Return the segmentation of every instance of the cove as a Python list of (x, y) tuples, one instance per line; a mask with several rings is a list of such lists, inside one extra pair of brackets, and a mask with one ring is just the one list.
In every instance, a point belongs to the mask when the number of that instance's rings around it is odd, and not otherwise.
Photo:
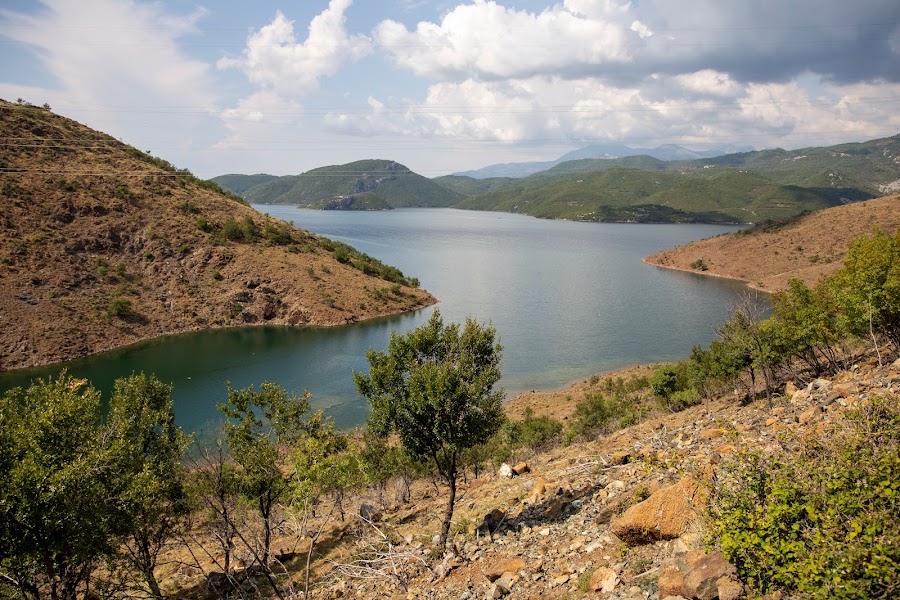
[[(694, 344), (708, 344), (745, 287), (736, 282), (661, 269), (641, 263), (641, 258), (671, 246), (737, 229), (729, 226), (685, 225), (604, 224), (542, 220), (514, 214), (443, 209), (403, 209), (373, 212), (313, 211), (286, 206), (259, 205), (254, 208), (321, 235), (350, 244), (420, 280), (421, 285), (439, 299), (438, 308), (446, 322), (472, 318), (494, 324), (504, 348), (502, 385), (509, 394), (530, 389), (554, 389), (595, 373), (637, 364), (685, 358)], [(27, 385), (33, 378), (54, 375), (64, 367), (108, 393), (114, 379), (138, 371), (151, 372), (172, 385), (177, 421), (187, 430), (201, 432), (220, 418), (215, 405), (226, 399), (226, 381), (237, 388), (270, 380), (298, 393), (307, 388), (313, 395), (312, 405), (323, 408), (342, 429), (364, 423), (368, 405), (355, 391), (351, 371), (367, 369), (366, 350), (386, 348), (391, 332), (405, 332), (427, 321), (434, 307), (420, 312), (333, 328), (256, 327), (206, 331), (163, 338), (60, 365), (0, 374), (0, 390)]]

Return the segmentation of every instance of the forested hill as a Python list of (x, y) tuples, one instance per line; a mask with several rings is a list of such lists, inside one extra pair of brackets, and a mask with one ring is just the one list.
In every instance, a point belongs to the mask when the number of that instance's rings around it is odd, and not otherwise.
[(212, 179), (225, 188), (240, 194), (250, 202), (265, 204), (293, 204), (310, 208), (370, 210), (406, 207), (450, 207), (463, 198), (460, 194), (414, 172), (403, 165), (389, 160), (364, 160), (345, 164), (317, 168), (299, 175), (279, 177), (239, 191), (238, 186), (244, 182), (233, 175), (220, 176)]
[(5, 141), (0, 152), (0, 371), (69, 359), (158, 336), (197, 329), (262, 323), (330, 325), (395, 314), (431, 303), (434, 299), (395, 269), (343, 245), (315, 236), (252, 210), (243, 200), (164, 161), (42, 108), (0, 101), (0, 133)]
[(787, 151), (779, 149), (740, 153), (694, 160), (664, 161), (648, 156), (635, 156), (611, 159), (582, 159), (564, 162), (524, 178), (496, 178), (478, 179), (460, 176), (440, 177), (437, 182), (468, 197), (457, 206), (461, 208), (518, 212), (539, 217), (602, 221), (659, 222), (758, 222), (770, 219), (781, 219), (800, 213), (872, 198), (900, 190), (900, 135), (861, 143)]

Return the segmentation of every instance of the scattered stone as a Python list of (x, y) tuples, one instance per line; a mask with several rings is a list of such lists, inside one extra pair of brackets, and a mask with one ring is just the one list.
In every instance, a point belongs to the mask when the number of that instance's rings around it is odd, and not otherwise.
[(545, 494), (547, 490), (547, 486), (548, 482), (542, 477), (538, 477), (535, 481), (529, 495), (529, 499), (533, 504), (538, 500)]
[(480, 533), (487, 534), (495, 532), (500, 526), (506, 517), (506, 513), (503, 511), (495, 508), (483, 517), (482, 522), (477, 529)]
[(499, 469), (498, 473), (500, 477), (507, 478), (513, 478), (513, 470), (511, 466), (504, 462)]
[(612, 569), (607, 567), (599, 567), (592, 575), (588, 587), (590, 591), (595, 592), (608, 593), (613, 591), (619, 581), (617, 572)]
[(619, 465), (628, 464), (631, 460), (631, 453), (627, 451), (617, 451), (612, 454), (610, 458), (611, 465)]
[(512, 467), (512, 470), (515, 475), (521, 475), (525, 473), (529, 473), (531, 470), (530, 466), (527, 463), (523, 462), (519, 463)]
[(716, 551), (691, 560), (691, 553), (688, 554), (689, 569), (685, 574), (681, 594), (687, 597), (702, 600), (712, 600), (719, 595), (718, 581), (724, 577), (733, 576), (736, 572), (735, 567), (728, 562), (720, 552)]
[(373, 523), (381, 520), (382, 516), (382, 512), (372, 505), (364, 503), (359, 506), (359, 515), (362, 519)]
[(612, 520), (610, 530), (617, 536), (631, 546), (679, 537), (696, 516), (695, 504), (699, 499), (702, 484), (689, 474), (677, 484), (659, 490), (642, 502), (630, 507), (622, 516)]
[(700, 433), (699, 437), (702, 439), (713, 439), (724, 436), (726, 433), (724, 429), (718, 428), (711, 428), (713, 429), (708, 429)]
[(524, 569), (526, 565), (524, 560), (520, 558), (510, 558), (497, 561), (488, 566), (484, 571), (485, 577), (492, 583), (498, 580), (506, 573), (514, 574)]
[(717, 580), (717, 587), (719, 600), (737, 600), (744, 596), (744, 588), (743, 584), (733, 577), (729, 576), (725, 576)]

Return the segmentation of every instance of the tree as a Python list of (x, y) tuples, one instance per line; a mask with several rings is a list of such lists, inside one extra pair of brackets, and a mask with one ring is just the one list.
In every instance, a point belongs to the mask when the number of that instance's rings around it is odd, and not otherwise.
[(224, 426), (225, 441), (231, 449), (235, 462), (239, 465), (242, 491), (255, 505), (263, 524), (263, 537), (257, 557), (261, 567), (269, 573), (270, 551), (275, 509), (287, 497), (293, 477), (293, 472), (282, 469), (282, 455), (289, 449), (297, 445), (304, 436), (317, 434), (327, 427), (320, 410), (308, 417), (310, 393), (300, 396), (290, 395), (275, 383), (263, 382), (259, 391), (252, 386), (242, 390), (228, 389), (228, 403), (219, 405), (220, 410), (230, 419)]
[(893, 237), (876, 229), (871, 237), (862, 236), (852, 241), (843, 267), (830, 278), (830, 285), (841, 311), (841, 320), (845, 330), (854, 335), (868, 337), (878, 333), (888, 338), (896, 347), (900, 347), (900, 232)]
[(371, 350), (366, 354), (371, 368), (368, 375), (356, 372), (354, 377), (358, 390), (370, 403), (373, 409), (367, 423), (370, 430), (379, 435), (397, 434), (402, 445), (412, 457), (433, 461), (440, 476), (449, 487), (449, 496), (440, 534), (440, 546), (446, 546), (456, 498), (456, 483), (461, 464), (460, 455), (463, 450), (487, 442), (503, 421), (503, 391), (493, 389), (500, 378), (501, 345), (495, 342), (495, 329), (468, 319), (462, 331), (458, 324), (445, 325), (436, 310), (426, 324), (403, 335), (392, 334), (387, 352)]
[(159, 554), (179, 526), (180, 520), (190, 510), (184, 488), (184, 468), (181, 458), (189, 443), (189, 437), (175, 424), (170, 386), (144, 373), (116, 380), (110, 404), (109, 427), (121, 447), (123, 476), (128, 480), (119, 502), (127, 514), (128, 532), (124, 542), (126, 561), (141, 574), (148, 591), (156, 598), (162, 595), (155, 574)]
[(38, 599), (46, 592), (55, 600), (89, 595), (92, 575), (103, 562), (112, 565), (120, 559), (120, 542), (127, 540), (126, 546), (149, 588), (159, 590), (152, 575), (159, 549), (171, 530), (180, 492), (180, 455), (185, 440), (172, 418), (169, 388), (150, 376), (138, 375), (116, 381), (108, 420), (101, 420), (101, 394), (84, 380), (74, 379), (64, 372), (55, 380), (37, 381), (24, 392), (17, 388), (0, 398), (0, 563), (0, 583), (15, 587), (23, 597)]

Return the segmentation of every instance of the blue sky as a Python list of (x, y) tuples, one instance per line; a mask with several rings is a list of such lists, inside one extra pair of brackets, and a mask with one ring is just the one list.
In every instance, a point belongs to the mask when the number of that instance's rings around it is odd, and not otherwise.
[(712, 147), (797, 148), (884, 137), (900, 133), (900, 3), (895, 0), (730, 0), (591, 0), (529, 1), (330, 0), (188, 2), (179, 0), (6, 0), (0, 10), (0, 98), (50, 104), (54, 111), (87, 124), (205, 177), (234, 172), (288, 174), (364, 158), (392, 158), (429, 177), (504, 162), (551, 159), (587, 144), (617, 142), (643, 148), (672, 143), (700, 150)]

